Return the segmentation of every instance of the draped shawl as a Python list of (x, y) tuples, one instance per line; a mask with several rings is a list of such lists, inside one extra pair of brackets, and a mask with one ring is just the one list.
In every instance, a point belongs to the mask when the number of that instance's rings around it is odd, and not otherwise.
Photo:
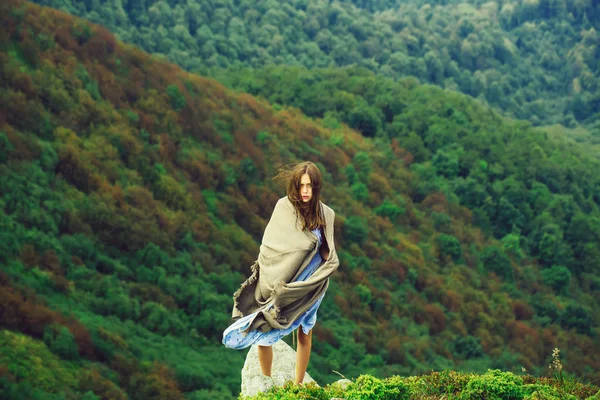
[(307, 229), (302, 229), (301, 222), (292, 203), (287, 196), (278, 200), (264, 233), (258, 258), (251, 267), (252, 274), (233, 295), (234, 303), (232, 318), (236, 319), (259, 311), (246, 331), (258, 330), (265, 332), (275, 329), (286, 329), (315, 303), (327, 290), (330, 275), (337, 269), (339, 262), (334, 245), (334, 211), (323, 203), (318, 202), (325, 219), (324, 238), (329, 248), (329, 256), (306, 281), (296, 281), (296, 279), (307, 266), (319, 250), (318, 237)]

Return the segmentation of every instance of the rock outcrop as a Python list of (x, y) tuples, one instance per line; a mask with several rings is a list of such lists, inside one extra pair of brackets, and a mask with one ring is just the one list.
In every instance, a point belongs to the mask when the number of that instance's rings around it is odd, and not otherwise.
[[(265, 391), (274, 386), (282, 386), (288, 381), (293, 381), (295, 378), (295, 373), (296, 351), (284, 342), (280, 340), (273, 347), (273, 356), (272, 377), (266, 377), (262, 375), (258, 359), (257, 345), (253, 345), (248, 352), (242, 371), (242, 377), (241, 394), (245, 396), (252, 396)], [(314, 381), (307, 372), (303, 383), (308, 383)]]

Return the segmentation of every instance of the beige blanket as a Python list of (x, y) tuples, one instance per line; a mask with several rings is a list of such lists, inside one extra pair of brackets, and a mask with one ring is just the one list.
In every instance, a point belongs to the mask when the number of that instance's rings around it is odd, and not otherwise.
[(232, 317), (236, 319), (260, 311), (250, 324), (247, 331), (259, 330), (267, 332), (273, 329), (285, 329), (312, 306), (327, 290), (330, 275), (337, 269), (339, 262), (334, 244), (334, 211), (321, 202), (326, 222), (324, 229), (325, 239), (329, 247), (329, 256), (307, 280), (298, 282), (294, 281), (318, 251), (318, 240), (315, 234), (305, 229), (301, 230), (301, 221), (297, 219), (294, 207), (286, 196), (278, 201), (264, 233), (258, 260), (251, 266), (252, 272), (250, 278), (243, 283), (233, 296), (234, 302)]

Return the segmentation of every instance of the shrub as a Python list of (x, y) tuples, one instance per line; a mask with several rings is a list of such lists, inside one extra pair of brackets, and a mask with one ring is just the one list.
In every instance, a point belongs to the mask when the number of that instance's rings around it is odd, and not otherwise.
[(409, 389), (400, 377), (394, 377), (382, 380), (369, 375), (361, 375), (356, 380), (347, 390), (344, 398), (348, 400), (398, 400), (409, 399), (410, 392)]
[(516, 400), (523, 399), (524, 395), (521, 388), (523, 381), (522, 377), (517, 376), (510, 372), (503, 372), (499, 370), (488, 370), (488, 372), (482, 375), (474, 377), (470, 380), (465, 389), (460, 395), (460, 399), (471, 400)]
[(525, 395), (524, 400), (575, 400), (578, 398), (570, 394), (562, 393), (556, 388), (551, 386), (539, 384), (532, 384), (528, 385), (523, 385), (523, 391)]
[(600, 400), (600, 389), (595, 395), (591, 396), (585, 400)]
[(455, 395), (463, 390), (469, 382), (471, 377), (470, 375), (450, 370), (445, 370), (440, 372), (433, 372), (430, 374), (417, 377), (412, 385), (414, 392), (428, 396), (443, 397), (449, 394)]
[(256, 396), (251, 398), (254, 400), (293, 400), (300, 399), (323, 400), (328, 400), (331, 398), (324, 389), (312, 383), (311, 383), (300, 386), (289, 384), (284, 385), (286, 386), (274, 388), (265, 393), (260, 393)]

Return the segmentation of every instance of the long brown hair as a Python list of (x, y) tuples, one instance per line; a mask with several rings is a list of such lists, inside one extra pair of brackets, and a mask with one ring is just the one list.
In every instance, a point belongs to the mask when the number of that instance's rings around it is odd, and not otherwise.
[[(288, 198), (295, 208), (297, 216), (301, 220), (302, 229), (314, 230), (325, 226), (325, 220), (320, 203), (320, 194), (322, 182), (322, 177), (319, 169), (314, 163), (307, 161), (296, 164), (291, 164), (280, 168), (280, 173), (273, 179), (282, 179), (286, 181), (286, 193)], [(308, 174), (311, 180), (312, 194), (311, 200), (307, 203), (302, 200), (300, 194), (300, 187), (301, 179), (304, 174)]]

